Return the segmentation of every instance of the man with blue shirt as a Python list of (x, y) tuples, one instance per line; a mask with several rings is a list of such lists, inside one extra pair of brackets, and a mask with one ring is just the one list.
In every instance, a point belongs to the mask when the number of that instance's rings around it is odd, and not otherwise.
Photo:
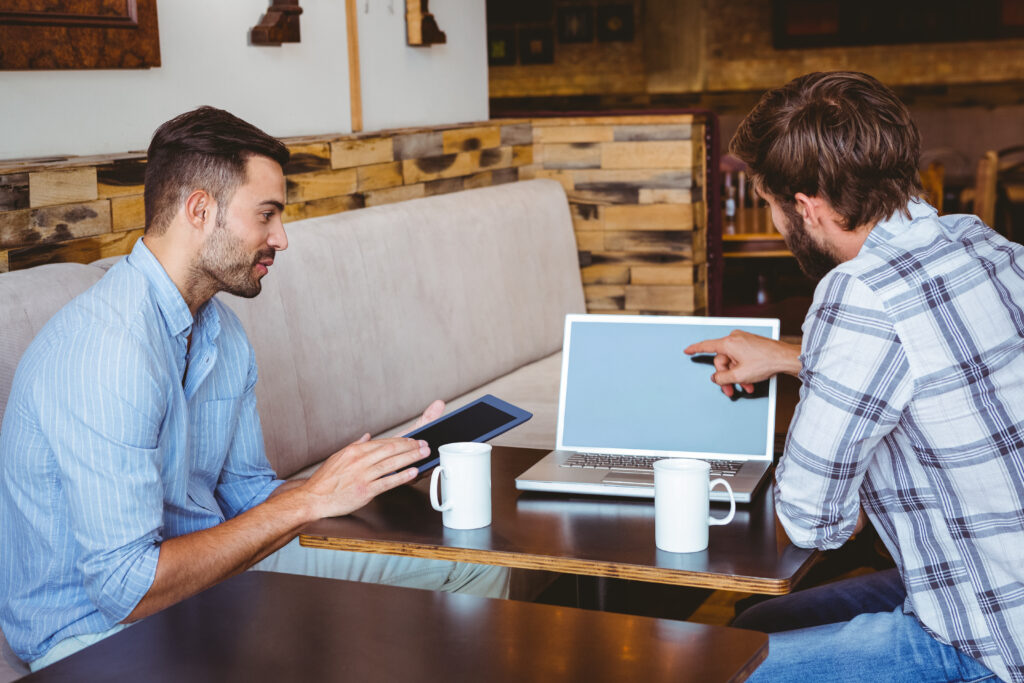
[[(204, 107), (172, 119), (158, 129), (149, 148), (145, 187), (147, 229), (142, 240), (93, 287), (66, 305), (40, 332), (19, 363), (0, 435), (0, 625), (15, 652), (35, 670), (250, 567), (502, 597), (507, 591), (506, 569), (428, 560), (301, 549), (296, 543), (297, 530), (308, 521), (351, 513), (382, 492), (413, 480), (417, 471), (409, 466), (429, 452), (424, 442), (401, 438), (371, 441), (368, 435), (329, 457), (310, 479), (280, 482), (266, 459), (254, 393), (257, 371), (253, 350), (237, 317), (213, 296), (221, 291), (252, 298), (287, 240), (282, 222), (288, 150), (282, 143), (225, 111)], [(444, 410), (439, 400), (430, 406), (422, 419), (434, 419)]]
[(741, 124), (731, 143), (732, 152), (747, 163), (759, 194), (769, 203), (774, 222), (808, 277), (821, 278), (804, 324), (802, 348), (738, 332), (691, 346), (686, 352), (716, 352), (714, 381), (729, 395), (781, 371), (798, 376), (803, 385), (776, 476), (776, 511), (791, 540), (799, 546), (829, 549), (841, 546), (869, 518), (895, 561), (896, 570), (823, 586), (764, 602), (739, 615), (733, 625), (771, 632), (769, 654), (751, 681), (957, 681), (1004, 680), (1024, 683), (1024, 247), (1008, 242), (972, 216), (942, 216), (919, 198), (919, 134), (904, 105), (883, 85), (865, 73), (812, 73), (766, 94)]

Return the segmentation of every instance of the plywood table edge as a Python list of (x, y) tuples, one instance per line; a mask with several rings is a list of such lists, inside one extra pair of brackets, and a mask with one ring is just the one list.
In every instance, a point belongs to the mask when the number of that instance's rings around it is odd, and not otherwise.
[(761, 648), (758, 649), (750, 659), (736, 674), (731, 680), (737, 683), (747, 680), (766, 659), (769, 653), (769, 640), (766, 633), (766, 637)]
[(764, 595), (784, 595), (790, 593), (797, 580), (809, 569), (811, 555), (792, 578), (777, 580), (717, 574), (708, 574), (704, 572), (620, 564), (605, 562), (532, 555), (503, 551), (487, 551), (402, 542), (340, 539), (308, 534), (299, 534), (300, 545), (304, 547), (415, 557), (582, 575), (605, 577), (698, 588), (754, 593)]

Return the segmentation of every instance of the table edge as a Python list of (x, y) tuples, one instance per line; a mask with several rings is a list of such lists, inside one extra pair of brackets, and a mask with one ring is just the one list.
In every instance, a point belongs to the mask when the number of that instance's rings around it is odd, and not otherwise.
[(765, 595), (787, 595), (813, 564), (814, 553), (809, 553), (807, 559), (793, 576), (783, 579), (772, 579), (714, 574), (704, 572), (633, 565), (588, 560), (541, 556), (503, 551), (467, 549), (403, 542), (350, 539), (339, 539), (315, 534), (299, 534), (299, 540), (302, 547), (415, 557), (582, 575), (615, 578), (689, 587), (753, 593)]

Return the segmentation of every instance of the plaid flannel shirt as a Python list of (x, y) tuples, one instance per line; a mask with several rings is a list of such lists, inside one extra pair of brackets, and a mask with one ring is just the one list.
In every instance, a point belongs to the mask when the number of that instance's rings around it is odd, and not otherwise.
[(917, 201), (909, 203), (910, 219), (900, 213), (876, 225), (856, 257), (838, 266), (820, 282), (804, 325), (800, 400), (777, 473), (776, 492), (778, 514), (794, 544), (825, 549), (838, 547), (850, 537), (862, 506), (895, 560), (909, 594), (905, 606), (932, 636), (979, 660), (1004, 680), (1024, 683), (1024, 247), (1008, 242), (972, 216), (938, 216), (932, 207)]

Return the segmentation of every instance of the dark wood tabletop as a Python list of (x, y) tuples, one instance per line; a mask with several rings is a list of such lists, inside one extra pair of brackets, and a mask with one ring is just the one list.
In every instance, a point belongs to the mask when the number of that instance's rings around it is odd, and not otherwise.
[[(787, 594), (810, 567), (815, 552), (792, 546), (776, 523), (771, 487), (766, 485), (750, 504), (738, 505), (734, 521), (727, 526), (711, 526), (709, 548), (703, 552), (679, 554), (657, 550), (654, 541), (654, 509), (652, 500), (546, 494), (516, 490), (513, 480), (547, 452), (542, 450), (495, 447), (492, 454), (492, 525), (478, 530), (452, 530), (442, 526), (441, 514), (431, 509), (426, 479), (389, 491), (349, 516), (321, 520), (303, 528), (299, 539), (303, 546), (432, 558), (678, 585), (766, 594)], [(713, 503), (715, 516), (723, 516), (728, 506)]]
[(446, 683), (465, 681), (612, 681), (679, 682), (743, 681), (768, 654), (768, 636), (751, 631), (527, 603), (272, 573), (247, 572), (142, 621), (22, 680), (30, 682), (91, 681), (203, 682), (318, 681), (436, 681)]

